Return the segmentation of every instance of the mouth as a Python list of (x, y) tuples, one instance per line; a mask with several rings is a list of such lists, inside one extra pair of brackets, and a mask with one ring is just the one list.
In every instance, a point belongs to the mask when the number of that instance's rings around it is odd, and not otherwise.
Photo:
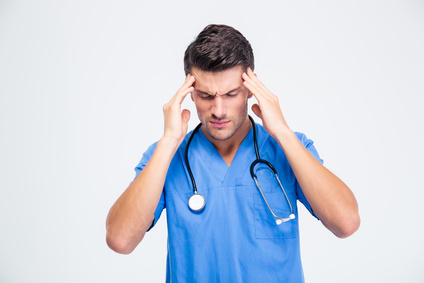
[(228, 122), (230, 121), (210, 121), (211, 124), (216, 128), (223, 128), (230, 123)]

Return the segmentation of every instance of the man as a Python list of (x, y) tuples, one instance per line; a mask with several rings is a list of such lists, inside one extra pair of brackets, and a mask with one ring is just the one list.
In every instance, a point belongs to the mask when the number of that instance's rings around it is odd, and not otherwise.
[[(357, 230), (360, 222), (356, 200), (349, 188), (340, 180), (323, 166), (312, 141), (302, 134), (294, 133), (288, 126), (281, 111), (277, 96), (271, 93), (258, 79), (254, 73), (254, 60), (251, 46), (241, 33), (231, 27), (223, 25), (208, 25), (185, 51), (184, 62), (186, 77), (184, 84), (163, 108), (165, 123), (163, 137), (146, 151), (136, 169), (137, 177), (112, 207), (107, 218), (107, 243), (115, 252), (127, 254), (133, 251), (142, 239), (146, 231), (153, 227), (158, 220), (163, 209), (167, 212), (168, 232), (167, 282), (304, 282), (300, 257), (297, 199), (331, 231), (338, 237), (347, 237)], [(181, 110), (181, 104), (189, 93), (195, 104), (201, 125), (197, 132), (187, 134), (190, 115), (188, 110)], [(206, 202), (195, 209), (189, 207), (188, 202), (193, 193), (194, 182)], [(263, 126), (253, 124), (247, 114), (247, 102), (253, 95), (259, 103), (252, 105), (252, 110), (262, 121)], [(256, 164), (251, 173), (250, 166), (257, 159), (256, 146), (260, 158), (272, 164), (281, 181), (282, 189), (270, 168), (263, 161)], [(195, 182), (191, 181), (188, 165), (191, 169)], [(186, 149), (188, 162), (184, 161)]]

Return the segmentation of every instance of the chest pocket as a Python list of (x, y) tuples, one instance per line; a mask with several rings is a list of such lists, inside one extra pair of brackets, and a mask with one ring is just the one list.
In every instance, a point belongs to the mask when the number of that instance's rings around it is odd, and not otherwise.
[[(285, 239), (296, 238), (298, 227), (298, 220), (297, 218), (284, 222), (279, 225), (276, 224), (276, 219), (268, 208), (264, 200), (260, 194), (254, 194), (254, 213), (255, 235), (256, 239), (269, 239), (276, 238)], [(285, 218), (292, 214), (283, 192), (278, 192), (268, 193), (264, 192), (266, 199), (272, 210), (278, 217)], [(296, 203), (291, 203), (296, 215)]]

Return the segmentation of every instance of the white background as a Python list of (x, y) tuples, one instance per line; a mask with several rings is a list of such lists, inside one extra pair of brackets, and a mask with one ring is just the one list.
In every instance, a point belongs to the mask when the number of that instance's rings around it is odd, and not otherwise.
[[(183, 52), (196, 35), (209, 23), (223, 23), (234, 26), (248, 38), (255, 50), (257, 76), (278, 96), (287, 121), (293, 130), (303, 132), (313, 139), (326, 166), (350, 186), (359, 203), (362, 222), (359, 231), (348, 239), (339, 240), (301, 208), (301, 248), (306, 282), (424, 282), (423, 186), (422, 181), (423, 162), (424, 26), (424, 1), (95, 1), (0, 1), (0, 282), (164, 282), (166, 257), (166, 220), (165, 215), (130, 256), (119, 255), (108, 249), (105, 240), (105, 219), (110, 207), (135, 176), (133, 169), (149, 145), (161, 137), (163, 124), (162, 107), (183, 83)], [(191, 129), (199, 122), (191, 101), (187, 100), (184, 105), (192, 110)]]

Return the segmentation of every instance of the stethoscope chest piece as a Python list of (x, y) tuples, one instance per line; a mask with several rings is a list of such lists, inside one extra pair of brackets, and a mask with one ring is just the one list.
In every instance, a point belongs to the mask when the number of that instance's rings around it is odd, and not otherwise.
[(201, 194), (195, 193), (189, 198), (189, 199), (188, 203), (189, 207), (192, 211), (200, 211), (204, 208), (205, 204), (205, 200), (203, 196)]

